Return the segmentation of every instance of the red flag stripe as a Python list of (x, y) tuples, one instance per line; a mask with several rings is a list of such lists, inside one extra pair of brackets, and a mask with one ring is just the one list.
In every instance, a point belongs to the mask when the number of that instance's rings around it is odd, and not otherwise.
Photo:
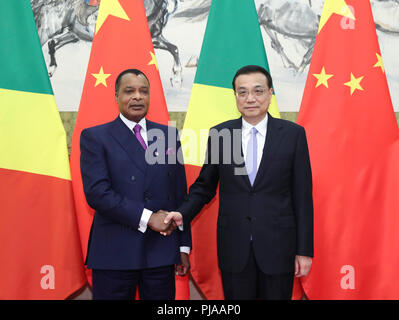
[[(5, 258), (0, 265), (0, 273), (8, 276), (0, 278), (0, 299), (64, 299), (84, 285), (85, 281), (81, 262), (82, 260), (75, 219), (73, 215), (66, 215), (62, 212), (73, 212), (73, 199), (71, 182), (58, 178), (12, 170), (0, 169), (1, 174), (0, 185), (0, 192), (2, 196), (2, 222), (0, 226), (0, 250)], [(44, 287), (41, 283), (44, 276), (51, 274), (47, 265), (54, 269), (54, 288), (45, 287), (49, 282), (44, 279)], [(46, 197), (40, 196), (45, 193)], [(80, 268), (81, 272), (77, 272)]]

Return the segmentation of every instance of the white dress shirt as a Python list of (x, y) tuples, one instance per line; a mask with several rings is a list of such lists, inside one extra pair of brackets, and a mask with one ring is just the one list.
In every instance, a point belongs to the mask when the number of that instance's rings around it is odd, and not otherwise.
[[(267, 130), (268, 115), (267, 112), (265, 118), (256, 125), (254, 126), (250, 124), (242, 118), (242, 147), (244, 159), (247, 159), (247, 148), (251, 135), (252, 128), (255, 127), (257, 130), (256, 138), (257, 140), (257, 170), (258, 170), (262, 158), (264, 146), (265, 145)], [(252, 234), (250, 238), (252, 242)]]
[(268, 115), (266, 114), (265, 118), (256, 125), (255, 126), (250, 124), (242, 118), (242, 147), (244, 159), (247, 159), (247, 148), (251, 135), (251, 131), (253, 127), (257, 129), (256, 139), (257, 137), (257, 170), (259, 167), (261, 160), (266, 139), (267, 129)]
[[(266, 117), (255, 126), (250, 124), (242, 118), (242, 147), (244, 159), (247, 159), (246, 154), (247, 150), (247, 146), (251, 135), (251, 131), (254, 126), (257, 130), (256, 139), (257, 137), (257, 170), (259, 167), (263, 153), (263, 149), (265, 144), (267, 131), (268, 114), (266, 113)], [(183, 228), (183, 224), (179, 227)], [(251, 238), (252, 240), (252, 235)]]
[[(153, 212), (151, 210), (144, 208), (142, 214), (139, 224), (139, 226), (138, 230), (143, 233), (147, 230), (147, 227), (149, 219)], [(148, 140), (147, 135), (146, 122), (145, 118), (142, 118), (138, 123), (141, 126), (140, 133), (146, 145), (148, 146)], [(128, 119), (121, 114), (120, 113), (120, 118), (131, 131), (133, 131), (133, 129), (137, 123), (135, 122)], [(189, 254), (190, 252), (190, 248), (188, 247), (182, 246), (181, 248), (180, 246), (180, 251)]]

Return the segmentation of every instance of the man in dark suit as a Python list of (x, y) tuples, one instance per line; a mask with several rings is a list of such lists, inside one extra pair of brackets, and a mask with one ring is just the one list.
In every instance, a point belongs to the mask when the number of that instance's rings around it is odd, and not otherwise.
[(233, 83), (237, 107), (243, 118), (224, 122), (211, 129), (208, 140), (206, 160), (197, 179), (190, 188), (188, 196), (176, 212), (171, 212), (165, 220), (167, 224), (173, 219), (177, 225), (189, 226), (190, 222), (215, 195), (218, 183), (220, 198), (217, 226), (217, 243), (219, 266), (221, 273), (225, 299), (291, 299), (294, 275), (298, 277), (307, 275), (310, 269), (313, 255), (313, 218), (312, 177), (306, 135), (303, 127), (288, 121), (273, 118), (267, 111), (273, 94), (271, 76), (264, 68), (257, 66), (246, 66), (237, 71)]
[[(115, 120), (108, 123), (83, 130), (81, 136), (81, 171), (85, 195), (88, 203), (95, 211), (89, 242), (86, 263), (93, 271), (93, 299), (134, 299), (138, 285), (140, 299), (175, 299), (175, 264), (180, 275), (186, 274), (189, 268), (188, 255), (191, 245), (191, 236), (189, 228), (183, 232), (177, 231), (167, 238), (159, 234), (160, 231), (168, 233), (176, 226), (172, 223), (164, 224), (165, 213), (159, 209), (174, 210), (180, 205), (186, 193), (186, 182), (184, 165), (176, 160), (180, 144), (177, 137), (177, 130), (145, 119), (149, 106), (150, 84), (145, 74), (135, 68), (123, 71), (118, 77), (115, 86), (115, 96), (121, 113)], [(151, 148), (154, 142), (157, 148)]]

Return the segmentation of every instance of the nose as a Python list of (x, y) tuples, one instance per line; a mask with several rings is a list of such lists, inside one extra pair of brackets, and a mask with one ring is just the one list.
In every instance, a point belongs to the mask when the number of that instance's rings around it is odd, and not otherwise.
[(131, 96), (131, 99), (138, 100), (142, 99), (142, 95), (138, 90), (134, 92), (133, 92)]
[(255, 93), (251, 91), (249, 93), (248, 91), (247, 101), (253, 101), (257, 100), (255, 98)]

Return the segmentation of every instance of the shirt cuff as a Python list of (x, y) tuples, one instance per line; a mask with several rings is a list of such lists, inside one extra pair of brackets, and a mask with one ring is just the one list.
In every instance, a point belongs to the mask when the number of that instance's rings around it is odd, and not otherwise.
[(180, 248), (180, 252), (190, 254), (190, 247), (185, 246), (181, 246)]
[(146, 231), (148, 222), (153, 212), (145, 208), (144, 207), (142, 214), (141, 219), (139, 223), (139, 226), (138, 230), (143, 233)]

